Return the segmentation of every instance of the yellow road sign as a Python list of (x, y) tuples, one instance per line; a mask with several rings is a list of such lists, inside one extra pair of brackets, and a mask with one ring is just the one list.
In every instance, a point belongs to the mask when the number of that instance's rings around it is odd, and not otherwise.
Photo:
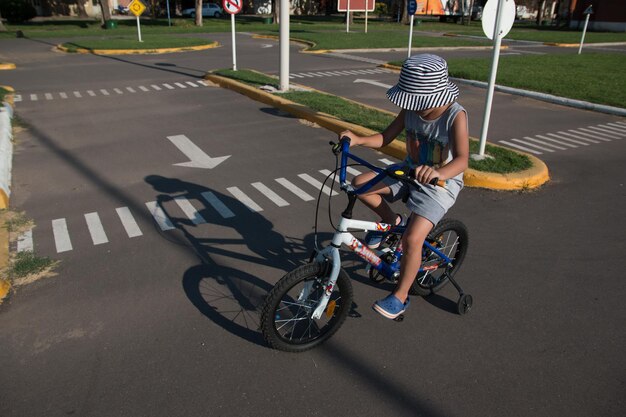
[(141, 1), (137, 0), (133, 0), (129, 5), (128, 7), (131, 12), (136, 16), (140, 16), (146, 9), (146, 7)]

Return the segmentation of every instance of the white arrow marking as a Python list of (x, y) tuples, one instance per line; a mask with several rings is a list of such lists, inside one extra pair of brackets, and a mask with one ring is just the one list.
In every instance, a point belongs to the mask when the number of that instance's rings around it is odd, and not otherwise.
[(354, 83), (365, 83), (381, 87), (389, 89), (390, 88), (394, 86), (390, 85), (389, 85), (372, 80), (364, 79), (358, 79), (354, 80)]
[(173, 165), (195, 168), (199, 168), (212, 169), (230, 157), (230, 155), (226, 156), (212, 158), (196, 145), (188, 138), (184, 135), (176, 135), (167, 137), (178, 149), (191, 160), (188, 162), (178, 163)]
[(262, 43), (261, 48), (270, 48), (274, 46), (271, 44), (263, 44)]

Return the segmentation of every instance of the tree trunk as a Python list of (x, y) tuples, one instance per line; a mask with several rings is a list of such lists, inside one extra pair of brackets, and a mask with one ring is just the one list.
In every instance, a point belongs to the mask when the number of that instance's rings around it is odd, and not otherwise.
[(539, 0), (538, 3), (538, 9), (536, 22), (537, 26), (540, 26), (543, 19), (543, 17), (545, 6), (546, 0)]
[(280, 22), (280, 12), (281, 0), (272, 0), (272, 10), (273, 24), (279, 24)]
[(88, 18), (88, 15), (85, 8), (85, 2), (82, 0), (78, 0), (76, 1), (77, 13), (79, 18)]
[(6, 32), (7, 30), (2, 21), (2, 17), (0, 13), (0, 32)]
[(203, 26), (202, 5), (202, 0), (195, 0), (195, 14), (196, 12), (195, 21), (195, 25), (198, 26)]
[(103, 23), (103, 25), (106, 21), (111, 20), (111, 11), (110, 9), (109, 0), (99, 0), (99, 1), (101, 8), (102, 14), (101, 19)]
[(401, 8), (402, 12), (401, 23), (407, 25), (405, 24), (409, 24), (410, 16), (409, 16), (407, 8), (408, 4), (407, 0), (402, 0), (402, 4)]

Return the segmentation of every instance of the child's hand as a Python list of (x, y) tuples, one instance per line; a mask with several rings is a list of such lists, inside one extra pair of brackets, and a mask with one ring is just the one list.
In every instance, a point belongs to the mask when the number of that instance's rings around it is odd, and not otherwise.
[(339, 134), (339, 139), (340, 139), (345, 136), (346, 137), (350, 138), (350, 146), (358, 145), (361, 142), (359, 141), (360, 137), (348, 130), (344, 131)]
[(427, 184), (431, 181), (436, 178), (440, 178), (441, 176), (437, 170), (430, 166), (423, 165), (415, 168), (415, 178), (418, 182), (423, 184)]

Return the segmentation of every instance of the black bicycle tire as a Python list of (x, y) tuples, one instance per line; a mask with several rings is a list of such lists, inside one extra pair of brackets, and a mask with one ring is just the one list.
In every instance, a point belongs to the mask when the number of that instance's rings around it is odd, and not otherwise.
[(308, 278), (318, 276), (330, 270), (330, 266), (325, 263), (313, 262), (296, 268), (281, 278), (267, 296), (261, 312), (260, 329), (266, 342), (271, 347), (275, 349), (290, 352), (302, 352), (314, 348), (330, 338), (343, 324), (352, 306), (353, 294), (352, 285), (348, 274), (341, 268), (336, 285), (342, 299), (338, 314), (333, 317), (334, 322), (319, 336), (306, 343), (293, 343), (281, 337), (276, 328), (274, 320), (276, 309), (283, 298), (294, 286)]
[[(447, 272), (453, 278), (460, 268), (466, 255), (469, 243), (469, 234), (466, 226), (461, 221), (453, 219), (443, 219), (429, 234), (426, 240), (433, 239), (445, 231), (452, 230), (457, 233), (459, 239), (459, 243), (456, 250), (455, 257), (452, 268)], [(417, 274), (416, 278), (411, 286), (410, 293), (414, 295), (427, 296), (436, 293), (446, 286), (449, 282), (448, 276), (441, 280), (437, 285), (430, 287), (424, 287), (419, 284), (419, 280), (422, 276), (423, 272)]]

